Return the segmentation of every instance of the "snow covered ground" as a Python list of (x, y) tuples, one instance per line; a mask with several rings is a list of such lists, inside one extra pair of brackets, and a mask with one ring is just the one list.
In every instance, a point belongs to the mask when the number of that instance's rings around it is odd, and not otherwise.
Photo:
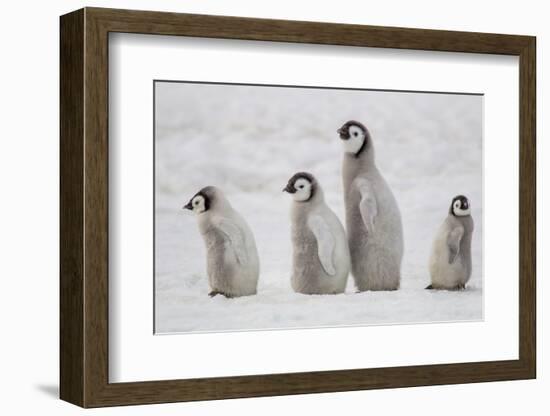
[[(483, 318), (482, 265), (482, 96), (369, 91), (262, 87), (156, 82), (155, 329), (157, 333), (240, 330), (478, 320)], [(376, 151), (377, 164), (392, 188), (400, 206), (405, 233), (405, 252), (402, 270), (402, 289), (395, 292), (354, 293), (351, 275), (345, 295), (310, 296), (293, 293), (290, 286), (291, 251), (289, 214), (290, 198), (281, 191), (291, 174), (303, 170), (313, 173), (323, 186), (328, 203), (344, 223), (341, 175), (342, 152), (336, 131), (348, 118), (362, 121), (370, 130)], [(233, 205), (248, 221), (255, 235), (260, 255), (261, 272), (257, 296), (233, 299), (221, 297), (209, 298), (205, 262), (205, 250), (194, 216), (181, 208), (198, 190), (207, 185), (216, 185), (223, 189)], [(473, 275), (465, 292), (429, 291), (422, 289), (429, 283), (428, 260), (433, 236), (446, 215), (451, 200), (458, 193), (470, 198), (475, 226), (473, 242)]]

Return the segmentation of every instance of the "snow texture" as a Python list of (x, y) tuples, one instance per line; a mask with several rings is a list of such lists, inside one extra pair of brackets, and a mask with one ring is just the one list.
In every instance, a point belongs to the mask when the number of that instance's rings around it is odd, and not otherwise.
[[(483, 316), (482, 276), (482, 96), (376, 91), (155, 82), (155, 333), (169, 333), (301, 328), (329, 326), (416, 323), (481, 320)], [(344, 224), (344, 205), (341, 174), (342, 150), (336, 130), (348, 119), (360, 120), (369, 128), (375, 148), (377, 165), (393, 190), (402, 214), (405, 244), (401, 287), (399, 291), (355, 293), (351, 276), (345, 293), (338, 295), (303, 295), (294, 293), (290, 287), (291, 251), (289, 213), (291, 198), (282, 191), (290, 176), (299, 170), (313, 173), (323, 186), (327, 202)], [(221, 297), (208, 298), (205, 249), (194, 215), (182, 208), (197, 191), (208, 184), (220, 187), (235, 208), (244, 216), (255, 234), (261, 265), (258, 295), (232, 299)], [(429, 283), (428, 261), (434, 235), (447, 214), (452, 197), (462, 193), (470, 199), (475, 227), (473, 239), (473, 274), (466, 290), (462, 292), (424, 290)]]

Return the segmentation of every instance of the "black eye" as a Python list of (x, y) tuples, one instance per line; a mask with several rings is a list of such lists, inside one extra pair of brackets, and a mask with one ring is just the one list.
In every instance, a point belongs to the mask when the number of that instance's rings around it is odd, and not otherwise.
[(359, 135), (357, 134), (359, 133), (355, 132), (352, 134), (356, 137)]
[(194, 205), (198, 205), (198, 203), (200, 202), (196, 201), (195, 200)]
[(299, 188), (302, 189), (304, 188), (304, 185), (299, 185)]

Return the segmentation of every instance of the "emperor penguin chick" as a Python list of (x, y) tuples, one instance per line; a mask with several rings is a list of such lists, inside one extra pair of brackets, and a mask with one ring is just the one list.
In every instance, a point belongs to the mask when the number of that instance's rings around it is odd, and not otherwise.
[(448, 216), (440, 227), (435, 237), (430, 258), (430, 267), (431, 283), (426, 289), (438, 289), (457, 290), (464, 289), (471, 276), (472, 268), (471, 245), (474, 223), (470, 213), (471, 209), (469, 200), (465, 196), (459, 195), (454, 197), (451, 203)]
[(292, 176), (283, 190), (291, 194), (294, 200), (291, 210), (291, 231), (293, 247), (293, 268), (291, 280), (293, 291), (304, 294), (335, 294), (344, 292), (350, 268), (350, 259), (348, 246), (344, 229), (340, 221), (332, 210), (326, 204), (321, 186), (311, 174), (304, 172), (300, 172)]
[(376, 166), (373, 142), (370, 133), (362, 123), (353, 120), (347, 122), (337, 131), (344, 149), (343, 168), (343, 180), (346, 211), (346, 226), (351, 257), (352, 273), (358, 291), (375, 290), (396, 290), (400, 287), (401, 265), (403, 254), (403, 234), (401, 216), (396, 200), (390, 188)]
[(259, 262), (258, 253), (254, 237), (247, 223), (239, 213), (235, 211), (220, 189), (210, 186), (201, 189), (183, 208), (191, 210), (197, 215), (199, 230), (205, 243), (207, 254), (207, 272), (211, 289), (210, 296), (221, 294), (227, 297), (236, 297), (256, 294), (259, 275)]

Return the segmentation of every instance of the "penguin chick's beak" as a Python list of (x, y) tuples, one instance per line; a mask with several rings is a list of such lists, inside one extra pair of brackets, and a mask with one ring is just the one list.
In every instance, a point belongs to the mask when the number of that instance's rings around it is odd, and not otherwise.
[(190, 201), (182, 208), (185, 209), (191, 210), (193, 209), (191, 201)]
[(338, 136), (339, 134), (340, 139), (344, 140), (348, 140), (349, 138), (349, 132), (342, 128), (341, 128), (337, 130)]
[(295, 193), (296, 191), (293, 186), (292, 186), (289, 182), (283, 190), (283, 192), (287, 192), (291, 194)]

